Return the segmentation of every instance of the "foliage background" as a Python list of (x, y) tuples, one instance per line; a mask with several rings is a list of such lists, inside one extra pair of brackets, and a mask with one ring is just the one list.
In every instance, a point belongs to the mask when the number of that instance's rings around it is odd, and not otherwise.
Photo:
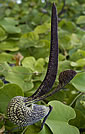
[[(17, 1), (7, 0), (0, 0), (0, 129), (1, 134), (5, 131), (8, 133), (21, 133), (25, 130), (13, 129), (15, 125), (8, 121), (6, 113), (7, 106), (12, 97), (17, 96), (29, 96), (33, 94), (40, 84), (44, 78), (47, 67), (49, 56), (50, 41), (50, 37), (51, 7), (53, 2), (55, 2), (58, 12), (58, 23), (59, 45), (59, 59), (58, 76), (61, 71), (68, 69), (72, 69), (78, 72), (77, 76), (61, 91), (50, 97), (45, 100), (53, 105), (54, 109), (56, 109), (54, 113), (61, 118), (59, 119), (53, 120), (53, 114), (49, 117), (42, 131), (40, 131), (40, 122), (34, 125), (28, 126), (26, 133), (35, 134), (52, 134), (50, 133), (57, 134), (68, 134), (68, 132), (71, 134), (79, 134), (78, 128), (82, 134), (84, 134), (83, 130), (85, 129), (85, 71), (85, 13), (85, 0), (47, 0), (43, 1), (39, 0), (22, 0), (22, 2), (18, 4)], [(57, 102), (60, 101), (68, 105), (67, 113), (62, 111), (66, 109), (66, 105), (62, 106), (62, 103)], [(66, 122), (70, 124), (69, 126), (65, 126), (67, 129), (62, 129)], [(57, 82), (58, 84), (58, 79), (57, 79), (52, 89), (56, 88)], [(60, 111), (63, 113), (61, 114), (56, 112), (61, 105)], [(69, 111), (70, 115), (66, 121), (63, 120), (65, 119)], [(71, 125), (75, 126), (71, 131)], [(43, 105), (43, 101), (38, 103)], [(70, 111), (74, 109), (76, 114), (72, 111)], [(63, 114), (64, 118), (60, 116)], [(59, 124), (60, 128), (57, 128)], [(63, 131), (57, 131), (61, 129)], [(56, 107), (54, 104), (55, 101)], [(73, 109), (69, 109), (72, 107)]]

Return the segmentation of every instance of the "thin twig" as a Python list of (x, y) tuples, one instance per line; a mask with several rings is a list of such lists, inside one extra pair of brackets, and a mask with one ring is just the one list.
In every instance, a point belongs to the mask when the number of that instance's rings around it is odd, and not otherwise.
[(65, 11), (64, 7), (65, 9), (65, 0), (63, 0), (63, 6), (60, 12), (58, 13), (58, 17), (62, 15), (60, 14), (63, 14)]

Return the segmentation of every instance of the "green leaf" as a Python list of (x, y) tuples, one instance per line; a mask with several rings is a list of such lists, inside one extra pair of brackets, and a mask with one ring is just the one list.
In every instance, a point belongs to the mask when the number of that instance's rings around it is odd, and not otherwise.
[(84, 67), (85, 65), (85, 58), (81, 59), (80, 59), (76, 61), (77, 65), (77, 67)]
[(75, 0), (71, 0), (71, 2), (68, 0), (66, 1), (66, 5), (70, 5), (75, 2), (73, 1)]
[(28, 32), (30, 33), (26, 33), (21, 36), (20, 41), (20, 46), (21, 48), (25, 47), (23, 48), (28, 48), (34, 46), (35, 48), (38, 43), (39, 39), (38, 33), (37, 35), (35, 32)]
[(21, 32), (20, 28), (16, 27), (12, 25), (6, 25), (4, 26), (2, 25), (6, 31), (10, 34), (20, 33)]
[(41, 39), (40, 39), (38, 43), (40, 44), (35, 46), (37, 47), (36, 48), (42, 47), (40, 48), (47, 46), (45, 45), (50, 46), (50, 41), (49, 40)]
[(15, 62), (13, 60), (13, 55), (6, 53), (1, 53), (0, 56), (0, 63), (5, 62), (5, 61), (11, 63)]
[(73, 61), (77, 61), (75, 60), (81, 59), (85, 57), (85, 51), (80, 49), (79, 49), (75, 52), (73, 52), (71, 56), (70, 55), (70, 59)]
[(68, 60), (63, 60), (65, 61), (60, 61), (59, 64), (59, 69), (58, 73), (59, 73), (69, 68), (70, 68), (70, 61)]
[(49, 102), (49, 105), (53, 106), (53, 109), (51, 113), (46, 121), (46, 123), (50, 128), (53, 133), (54, 134), (56, 134), (57, 131), (57, 134), (69, 134), (67, 133), (72, 134), (79, 134), (79, 132), (77, 128), (68, 124), (68, 121), (76, 117), (75, 111), (70, 107), (65, 105), (65, 104), (62, 103), (57, 101), (53, 101)]
[(71, 66), (76, 67), (84, 67), (85, 65), (85, 58), (81, 59), (80, 59), (75, 62), (71, 62)]
[(80, 39), (79, 38), (77, 34), (73, 33), (72, 33), (71, 37), (71, 41), (70, 42), (73, 47), (76, 46), (81, 45)]
[(77, 20), (77, 24), (85, 24), (85, 16), (79, 16)]
[(36, 61), (34, 57), (31, 56), (29, 57), (24, 58), (24, 60), (22, 62), (23, 67), (30, 68), (33, 72), (35, 69), (35, 63)]
[(35, 66), (35, 70), (38, 72), (42, 72), (43, 71), (43, 67), (45, 63), (44, 59), (43, 58), (40, 58), (36, 61)]
[(35, 33), (37, 34), (41, 34), (45, 33), (46, 34), (50, 29), (50, 23), (45, 23), (45, 24), (37, 26), (34, 30)]
[(2, 113), (6, 113), (7, 106), (11, 99), (15, 96), (23, 96), (24, 95), (22, 90), (18, 85), (14, 84), (8, 84), (4, 85), (4, 87), (1, 87), (0, 90), (0, 110)]
[(85, 92), (85, 72), (81, 73), (78, 73), (71, 82), (76, 89), (82, 92)]
[(2, 20), (0, 20), (0, 24), (4, 24), (5, 26), (5, 24), (16, 25), (18, 24), (18, 22), (12, 18), (8, 17), (6, 17)]
[(6, 50), (15, 51), (19, 50), (18, 43), (18, 41), (11, 40), (9, 41), (4, 41), (0, 43), (0, 50)]
[(81, 109), (79, 108), (75, 108), (76, 116), (77, 117), (69, 122), (71, 123), (69, 124), (74, 125), (79, 128), (84, 128), (85, 126), (85, 118), (84, 114), (83, 114)]
[(75, 67), (76, 66), (77, 68), (78, 64), (75, 62), (71, 62), (71, 64), (70, 62), (71, 66)]
[(50, 41), (46, 40), (41, 41), (40, 39), (39, 43), (40, 41), (40, 47), (37, 46), (36, 48), (32, 48), (31, 50), (32, 52), (32, 56), (33, 56), (37, 59), (41, 57), (44, 58), (48, 56), (49, 54)]
[[(70, 42), (71, 40), (71, 34), (66, 31), (60, 29), (59, 34), (59, 41), (60, 47), (59, 45), (60, 49), (62, 49), (67, 50), (72, 49), (73, 46), (72, 45)], [(69, 46), (69, 44), (70, 44), (70, 45)]]
[(2, 20), (0, 20), (0, 24), (6, 31), (7, 32), (10, 34), (20, 33), (21, 32), (20, 28), (16, 26), (18, 23), (18, 22), (11, 18), (5, 18)]
[(0, 28), (0, 41), (2, 41), (6, 39), (7, 38), (7, 34), (3, 28), (1, 26)]
[(59, 27), (61, 27), (61, 29), (68, 30), (66, 31), (72, 32), (76, 31), (76, 27), (75, 23), (74, 23), (71, 21), (67, 21), (66, 19), (62, 19), (59, 24)]
[(65, 56), (64, 55), (60, 53), (59, 56), (59, 61), (65, 60)]
[(34, 72), (38, 71), (36, 72), (42, 72), (43, 71), (43, 67), (45, 63), (44, 59), (42, 58), (40, 58), (36, 61), (34, 57), (31, 56), (29, 57), (24, 58), (24, 60), (22, 62), (23, 67), (29, 68)]
[(2, 63), (4, 64), (1, 64), (0, 69), (0, 74), (4, 75), (6, 80), (12, 83), (14, 83), (20, 86), (24, 92), (29, 90), (33, 88), (33, 83), (31, 79), (32, 75), (32, 71), (31, 70), (21, 66), (17, 66), (11, 67), (6, 63)]

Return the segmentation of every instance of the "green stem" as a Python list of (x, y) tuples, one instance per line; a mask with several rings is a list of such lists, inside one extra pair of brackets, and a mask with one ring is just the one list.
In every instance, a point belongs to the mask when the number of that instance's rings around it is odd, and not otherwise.
[(80, 92), (74, 99), (70, 104), (69, 106), (72, 106), (77, 99), (84, 93)]
[(27, 131), (28, 126), (26, 127), (25, 128), (21, 134), (25, 134), (26, 129)]

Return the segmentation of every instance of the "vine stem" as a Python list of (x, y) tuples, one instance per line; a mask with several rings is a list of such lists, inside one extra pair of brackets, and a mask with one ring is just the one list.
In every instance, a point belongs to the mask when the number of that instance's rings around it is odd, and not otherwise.
[(25, 134), (26, 130), (27, 130), (28, 126), (26, 127), (25, 128), (22, 132), (21, 134)]
[(69, 106), (72, 106), (77, 99), (84, 93), (80, 92), (74, 99), (70, 104)]

